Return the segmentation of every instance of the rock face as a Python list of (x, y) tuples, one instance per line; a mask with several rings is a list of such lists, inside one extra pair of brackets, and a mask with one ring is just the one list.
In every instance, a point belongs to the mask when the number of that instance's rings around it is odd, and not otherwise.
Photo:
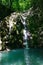
[[(20, 13), (14, 12), (10, 14), (10, 15), (6, 17), (0, 22), (0, 26), (1, 32), (0, 31), (2, 42), (2, 49), (6, 49), (6, 47), (3, 47), (7, 45), (9, 47), (11, 45), (13, 47), (18, 48), (22, 48), (23, 46), (23, 27), (24, 29), (23, 23), (25, 23), (21, 21), (21, 19), (22, 15), (26, 17), (28, 16), (31, 10), (30, 8), (28, 12)], [(10, 44), (10, 43), (11, 43), (12, 44)], [(16, 45), (13, 45), (14, 44)], [(16, 46), (17, 47), (15, 47), (15, 46)]]
[[(22, 24), (19, 18), (20, 18), (20, 14), (15, 12), (13, 13), (9, 16), (5, 17), (0, 23), (0, 28), (1, 30), (0, 35), (1, 33), (0, 37), (1, 35), (0, 46), (0, 50), (3, 50), (1, 49), (5, 50), (6, 48), (6, 46), (10, 49), (14, 48), (12, 49), (16, 48), (20, 48), (21, 47), (22, 49), (23, 45), (22, 32), (22, 25), (19, 30), (19, 26)], [(2, 40), (2, 41), (1, 42), (1, 40)]]
[[(32, 8), (29, 9), (29, 11), (23, 13), (17, 13), (17, 12), (10, 13), (12, 14), (6, 17), (0, 22), (0, 30), (1, 32), (0, 32), (1, 35), (0, 36), (1, 37), (1, 40), (0, 40), (0, 51), (1, 49), (6, 49), (6, 45), (8, 49), (23, 48), (25, 46), (23, 45), (23, 29), (24, 29), (24, 25), (25, 23), (23, 22), (23, 20), (21, 20), (21, 17), (22, 19), (24, 18), (22, 18), (22, 15), (23, 17), (26, 17), (26, 24), (27, 24), (27, 29), (28, 31), (27, 31), (27, 35), (28, 35), (28, 45), (29, 45), (29, 47), (40, 47), (41, 46), (41, 47), (43, 46), (43, 26), (42, 26), (42, 30), (40, 29), (40, 27), (37, 27), (37, 25), (39, 25), (39, 23), (37, 24), (37, 21), (36, 18), (34, 18), (34, 17), (36, 17), (36, 16), (34, 16), (34, 12), (32, 12)], [(34, 21), (36, 21), (34, 22)], [(33, 17), (33, 18), (32, 18)], [(29, 19), (30, 18), (30, 19)], [(37, 28), (36, 27), (37, 27)], [(38, 29), (38, 30), (37, 30)]]

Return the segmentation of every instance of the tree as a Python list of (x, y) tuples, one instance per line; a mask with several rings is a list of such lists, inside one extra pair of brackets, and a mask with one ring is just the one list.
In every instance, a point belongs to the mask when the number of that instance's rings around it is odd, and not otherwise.
[[(31, 34), (32, 38), (33, 39), (29, 41), (32, 41), (30, 43), (30, 47), (43, 47), (43, 40), (42, 42), (43, 38), (43, 34), (42, 32), (43, 32), (42, 28), (43, 30), (43, 11), (42, 13), (43, 9), (42, 5), (43, 7), (42, 0), (34, 0), (36, 1), (32, 0), (31, 2), (32, 4), (32, 8), (33, 6), (32, 13), (33, 11), (32, 16), (30, 13), (31, 16), (27, 18), (28, 20), (27, 19), (28, 28)], [(41, 33), (42, 33), (42, 34), (41, 34)]]

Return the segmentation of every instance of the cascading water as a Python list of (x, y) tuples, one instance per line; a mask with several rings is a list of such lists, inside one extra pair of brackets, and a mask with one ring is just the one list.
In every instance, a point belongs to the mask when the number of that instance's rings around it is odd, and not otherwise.
[[(27, 23), (26, 23), (26, 18), (27, 18), (27, 16), (30, 16), (30, 14), (32, 15), (34, 13), (30, 11), (32, 10), (32, 7), (27, 12), (21, 14), (21, 21), (24, 27), (24, 29), (23, 29), (23, 34), (24, 36), (23, 36), (24, 43), (23, 43), (26, 46), (26, 49), (28, 48), (28, 43), (27, 44), (28, 36), (30, 36), (30, 34), (29, 31), (27, 30)], [(28, 31), (28, 32), (27, 32)]]
[(2, 45), (1, 36), (0, 39), (0, 50), (2, 50)]
[(29, 65), (29, 61), (28, 52), (28, 44), (27, 39), (28, 41), (27, 29), (26, 24), (27, 26), (26, 21), (26, 19), (27, 17), (23, 15), (21, 17), (21, 22), (22, 22), (24, 26), (23, 33), (24, 36), (23, 37), (24, 43), (23, 43), (26, 47), (24, 50), (25, 59), (26, 63), (26, 65)]
[(23, 38), (24, 42), (23, 44), (27, 47), (25, 48), (28, 48), (28, 44), (27, 41), (28, 37), (27, 32), (26, 22), (26, 18), (28, 17), (22, 16), (22, 20), (24, 28), (23, 31), (23, 36), (24, 34)]
[(30, 65), (29, 59), (28, 50), (29, 49), (28, 46), (29, 43), (27, 42), (28, 38), (28, 34), (30, 36), (29, 32), (27, 32), (27, 28), (26, 19), (28, 15), (29, 17), (31, 11), (31, 15), (32, 14), (31, 10), (33, 9), (31, 8), (28, 10), (29, 11), (21, 15), (21, 22), (22, 22), (24, 27), (23, 32), (23, 36), (24, 34), (23, 38), (24, 42), (22, 43), (27, 47), (24, 49), (24, 53), (26, 65)]

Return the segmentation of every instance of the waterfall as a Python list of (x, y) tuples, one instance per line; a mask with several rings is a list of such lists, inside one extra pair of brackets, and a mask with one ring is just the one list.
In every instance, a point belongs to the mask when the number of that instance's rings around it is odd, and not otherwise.
[(18, 17), (18, 15), (21, 15), (21, 22), (22, 22), (24, 27), (23, 31), (23, 35), (25, 36), (23, 36), (24, 42), (23, 44), (27, 47), (25, 48), (28, 48), (28, 44), (27, 41), (28, 37), (27, 33), (27, 29), (26, 24), (27, 26), (26, 21), (27, 16), (24, 15), (28, 13), (23, 14), (21, 13), (14, 13), (16, 12), (12, 13), (10, 17), (9, 18), (9, 34), (11, 32), (12, 28), (15, 23), (15, 22), (12, 21)]
[[(28, 48), (28, 44), (27, 39), (28, 41), (28, 36), (30, 36), (30, 34), (28, 30), (27, 29), (27, 25), (26, 20), (27, 16), (31, 16), (33, 15), (33, 12), (31, 12), (33, 7), (31, 7), (27, 12), (21, 13), (21, 21), (24, 27), (23, 32), (23, 36), (24, 34), (23, 38), (24, 42), (22, 43), (26, 46), (26, 50)], [(30, 14), (31, 14), (32, 15), (30, 15)]]
[(29, 65), (29, 59), (28, 55), (29, 57), (28, 52), (28, 44), (27, 39), (28, 41), (27, 29), (26, 19), (27, 17), (23, 15), (21, 15), (21, 22), (22, 22), (24, 27), (23, 32), (23, 36), (24, 34), (23, 38), (24, 42), (22, 43), (27, 47), (24, 49), (24, 53), (25, 61), (26, 65)]
[(2, 50), (2, 45), (1, 36), (0, 39), (0, 50)]
[(23, 44), (27, 47), (25, 48), (28, 48), (28, 44), (27, 41), (28, 37), (27, 33), (27, 29), (26, 24), (27, 26), (26, 22), (26, 18), (28, 18), (22, 15), (22, 20), (24, 28), (23, 31), (23, 36), (24, 34), (23, 38), (24, 42)]
[[(27, 42), (28, 38), (29, 35), (30, 37), (29, 31), (27, 29), (27, 25), (26, 20), (27, 16), (29, 16), (32, 9), (31, 7), (28, 11), (29, 12), (27, 12), (23, 14), (21, 14), (21, 21), (24, 27), (23, 32), (23, 36), (24, 34), (23, 38), (24, 42), (22, 43), (27, 47), (24, 49), (24, 53), (25, 61), (26, 65), (30, 65), (29, 60), (28, 49), (29, 49), (28, 46), (29, 43)], [(32, 14), (32, 13), (31, 12), (31, 14)], [(27, 33), (27, 31), (28, 31), (28, 32)]]

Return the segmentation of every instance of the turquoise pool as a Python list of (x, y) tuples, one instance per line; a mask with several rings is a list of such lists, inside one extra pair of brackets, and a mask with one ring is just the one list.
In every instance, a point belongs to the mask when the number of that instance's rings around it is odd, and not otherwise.
[(17, 50), (13, 50), (6, 52), (8, 51), (1, 51), (0, 54), (0, 65), (43, 65), (43, 49), (19, 49)]

